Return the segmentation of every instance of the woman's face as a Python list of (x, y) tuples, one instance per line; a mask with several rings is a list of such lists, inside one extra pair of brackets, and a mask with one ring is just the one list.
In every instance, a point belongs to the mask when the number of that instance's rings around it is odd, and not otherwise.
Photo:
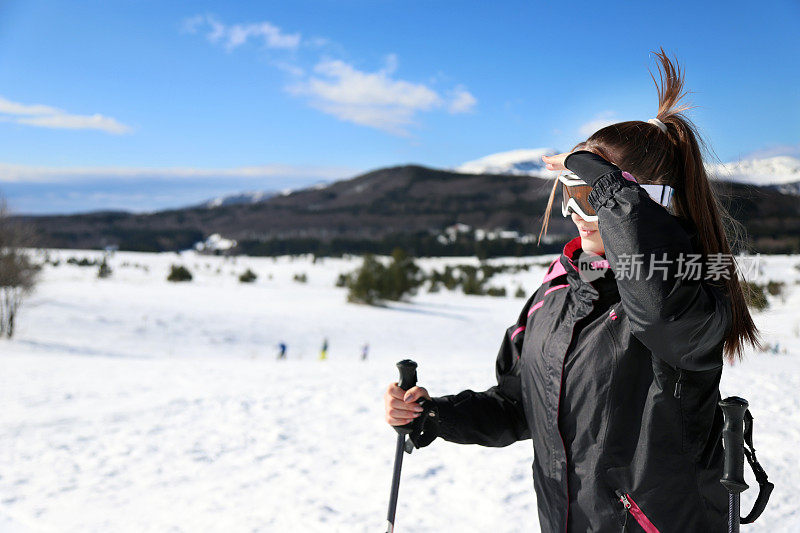
[(601, 255), (605, 253), (604, 246), (598, 230), (598, 223), (586, 221), (573, 211), (571, 215), (572, 220), (578, 228), (581, 241), (581, 246), (583, 251)]

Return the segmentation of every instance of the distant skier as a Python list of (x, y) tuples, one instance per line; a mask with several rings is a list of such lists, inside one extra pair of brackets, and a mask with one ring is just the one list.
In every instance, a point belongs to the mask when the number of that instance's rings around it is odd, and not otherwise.
[(327, 358), (328, 344), (328, 340), (329, 339), (325, 338), (322, 346), (320, 356), (320, 360), (326, 360)]
[(277, 359), (281, 360), (282, 359), (286, 359), (287, 347), (287, 346), (285, 342), (280, 342), (278, 346), (279, 350), (278, 354)]
[(362, 361), (366, 361), (368, 357), (369, 349), (369, 343), (365, 343), (362, 347), (361, 354), (361, 359)]

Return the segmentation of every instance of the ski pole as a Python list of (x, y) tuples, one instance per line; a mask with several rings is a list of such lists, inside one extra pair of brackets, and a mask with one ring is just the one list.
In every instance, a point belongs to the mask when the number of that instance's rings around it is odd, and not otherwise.
[(721, 482), (729, 492), (729, 504), (728, 533), (739, 533), (740, 527), (740, 493), (749, 488), (744, 479), (744, 417), (749, 403), (742, 398), (733, 396), (720, 401), (719, 404), (723, 411), (724, 419), (724, 425), (722, 434), (724, 450), (724, 471)]
[[(394, 529), (394, 525), (401, 473), (406, 435), (411, 433), (412, 422), (404, 426), (393, 426), (398, 433), (396, 448), (394, 466), (389, 504), (387, 518), (387, 526), (386, 533), (392, 533)], [(397, 367), (400, 375), (400, 379), (398, 385), (402, 390), (407, 390), (415, 386), (417, 381), (416, 369), (418, 365), (414, 361), (407, 359), (397, 363)]]

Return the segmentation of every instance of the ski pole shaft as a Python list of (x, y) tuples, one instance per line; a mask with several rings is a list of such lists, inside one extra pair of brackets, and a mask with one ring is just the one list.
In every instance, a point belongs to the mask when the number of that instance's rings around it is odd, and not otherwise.
[(394, 524), (398, 497), (399, 493), (399, 487), (401, 472), (404, 451), (405, 437), (402, 435), (398, 435), (397, 440), (393, 474), (389, 506), (387, 516), (387, 526), (386, 533), (392, 533), (394, 528)]
[[(389, 506), (387, 516), (387, 526), (386, 533), (393, 533), (395, 518), (398, 497), (406, 435), (411, 432), (411, 423), (404, 426), (395, 426), (395, 429), (398, 433)], [(397, 384), (402, 390), (407, 390), (415, 386), (417, 381), (417, 377), (416, 372), (417, 364), (413, 361), (407, 359), (396, 364), (400, 374), (400, 379)]]
[(744, 478), (744, 418), (748, 405), (747, 401), (739, 397), (730, 397), (718, 402), (724, 414), (724, 425), (722, 434), (724, 450), (724, 470), (721, 482), (729, 492), (729, 506), (728, 533), (739, 533), (740, 519), (740, 493), (748, 488)]

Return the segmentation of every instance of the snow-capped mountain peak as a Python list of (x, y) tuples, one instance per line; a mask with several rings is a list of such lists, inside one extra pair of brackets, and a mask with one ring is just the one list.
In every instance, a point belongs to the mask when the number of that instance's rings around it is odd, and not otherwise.
[[(788, 155), (757, 159), (749, 159), (726, 163), (708, 165), (707, 169), (712, 178), (764, 186), (771, 186), (788, 193), (797, 194), (800, 190), (800, 159)], [(547, 178), (553, 177), (558, 173), (546, 170), (541, 155), (553, 155), (559, 151), (548, 148), (535, 148), (533, 149), (520, 149), (497, 153), (464, 163), (453, 169), (458, 172), (472, 174), (532, 175)]]
[(466, 162), (454, 168), (455, 171), (468, 174), (498, 174), (521, 175), (530, 175), (542, 177), (554, 177), (557, 173), (546, 169), (541, 157), (545, 155), (553, 155), (560, 152), (550, 148), (535, 148), (533, 149), (520, 149), (492, 154), (473, 161)]
[(210, 209), (223, 206), (241, 204), (246, 204), (257, 203), (268, 199), (276, 194), (275, 192), (267, 191), (248, 191), (219, 197), (209, 200), (203, 203), (202, 206)]
[(710, 166), (708, 170), (715, 178), (731, 181), (741, 182), (759, 185), (782, 185), (800, 182), (800, 159), (788, 156), (777, 156), (768, 158), (743, 160)]

